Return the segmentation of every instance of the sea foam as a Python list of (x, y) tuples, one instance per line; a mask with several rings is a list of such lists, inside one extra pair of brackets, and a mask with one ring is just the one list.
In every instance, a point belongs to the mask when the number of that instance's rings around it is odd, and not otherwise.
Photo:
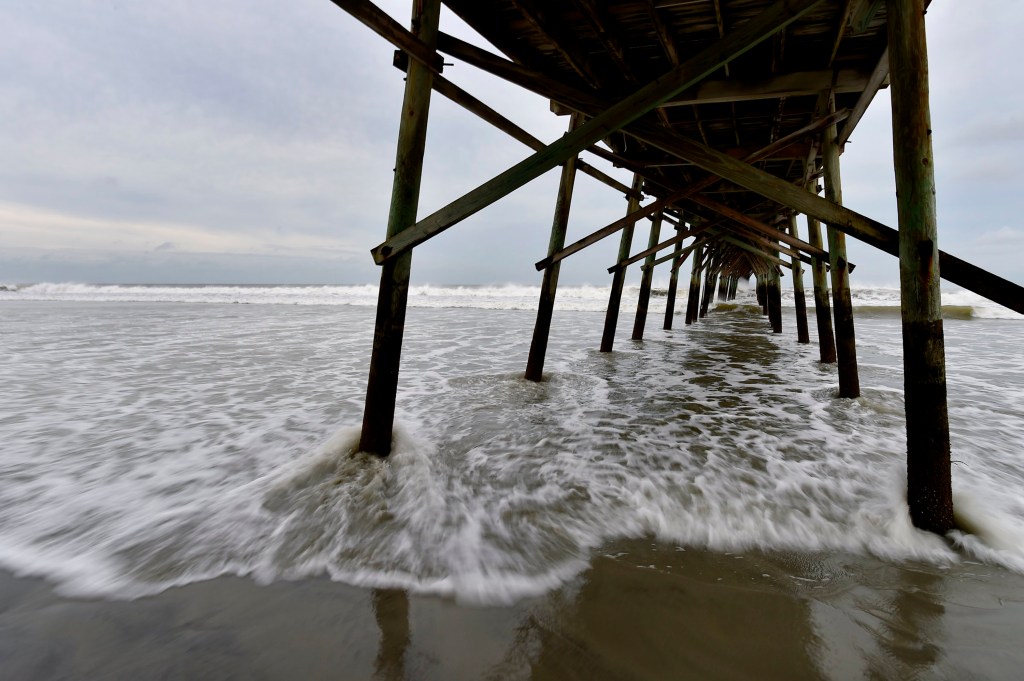
[[(551, 589), (585, 568), (594, 552), (618, 538), (650, 537), (682, 547), (725, 551), (846, 551), (947, 564), (969, 558), (1024, 571), (1024, 545), (1016, 529), (1024, 518), (1024, 473), (1016, 447), (1024, 437), (1024, 363), (1014, 321), (953, 319), (947, 326), (954, 484), (963, 532), (952, 535), (954, 543), (911, 527), (905, 502), (905, 452), (898, 320), (888, 315), (857, 320), (863, 398), (836, 399), (834, 369), (817, 364), (817, 348), (797, 345), (791, 333), (772, 336), (757, 309), (746, 303), (670, 333), (649, 328), (644, 343), (628, 342), (626, 314), (614, 354), (597, 352), (604, 314), (570, 310), (556, 316), (543, 383), (522, 380), (533, 313), (518, 309), (414, 308), (408, 316), (393, 455), (385, 460), (356, 452), (372, 329), (372, 305), (229, 305), (208, 303), (201, 292), (182, 305), (159, 301), (90, 305), (18, 304), (5, 309), (5, 353), (0, 360), (7, 396), (0, 422), (0, 563), (20, 573), (46, 575), (69, 593), (132, 597), (229, 573), (265, 582), (322, 575), (360, 585), (401, 587), (478, 603), (507, 602)], [(472, 297), (459, 292), (432, 292), (427, 297)]]

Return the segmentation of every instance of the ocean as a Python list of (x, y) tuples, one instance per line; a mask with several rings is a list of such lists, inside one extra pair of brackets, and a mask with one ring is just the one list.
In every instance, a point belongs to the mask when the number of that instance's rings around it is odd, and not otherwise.
[[(727, 601), (740, 610), (746, 597), (817, 603), (807, 628), (817, 645), (807, 668), (828, 679), (929, 670), (956, 678), (959, 663), (938, 653), (913, 667), (920, 646), (886, 654), (885, 626), (870, 627), (896, 605), (866, 605), (852, 596), (863, 588), (875, 595), (937, 593), (942, 611), (989, 612), (994, 619), (947, 622), (939, 631), (961, 629), (1004, 656), (995, 671), (1018, 669), (1022, 653), (1004, 640), (1024, 631), (1024, 317), (964, 292), (944, 292), (953, 482), (959, 531), (942, 538), (912, 528), (905, 507), (905, 444), (898, 289), (853, 290), (862, 398), (838, 399), (835, 367), (819, 365), (812, 313), (810, 345), (797, 345), (789, 291), (784, 296), (784, 334), (774, 336), (748, 289), (691, 327), (683, 326), (684, 294), (671, 331), (661, 330), (665, 297), (654, 296), (643, 342), (630, 341), (637, 289), (626, 288), (614, 353), (597, 352), (608, 294), (604, 287), (560, 288), (543, 383), (523, 381), (537, 299), (536, 286), (412, 287), (400, 379), (394, 453), (385, 461), (356, 453), (377, 296), (374, 286), (112, 286), (40, 284), (0, 288), (3, 352), (0, 356), (0, 570), (54, 592), (47, 598), (118, 603), (225, 583), (257, 600), (286, 584), (331, 584), (412, 598), (422, 612), (448, 604), (472, 612), (522, 612), (566, 598), (619, 611), (588, 591), (596, 574), (609, 580), (660, 579), (638, 588), (653, 613), (659, 606), (658, 585), (690, 569), (706, 606), (724, 593), (716, 579), (747, 590)], [(424, 652), (418, 678), (484, 678), (461, 674)], [(521, 678), (506, 653), (502, 667), (479, 665), (495, 678)], [(684, 678), (673, 666), (636, 678)], [(946, 635), (931, 630), (918, 643), (934, 647)], [(537, 670), (536, 650), (524, 643), (520, 654)], [(590, 664), (613, 679), (616, 661)], [(994, 606), (986, 583), (1001, 594)]]

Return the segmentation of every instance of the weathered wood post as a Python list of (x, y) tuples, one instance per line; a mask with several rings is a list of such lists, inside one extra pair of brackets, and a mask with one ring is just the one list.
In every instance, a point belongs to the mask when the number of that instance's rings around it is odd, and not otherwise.
[[(412, 257), (410, 250), (382, 264), (375, 329), (359, 449), (385, 457), (390, 453)], [(387, 230), (388, 239), (401, 232), (416, 222), (433, 74), (426, 66), (414, 59), (409, 59), (399, 132), (391, 202)], [(413, 5), (412, 30), (421, 41), (432, 48), (436, 45), (440, 10), (440, 0), (415, 0)]]
[[(552, 264), (545, 268), (542, 280), (538, 309), (525, 375), (526, 380), (541, 381), (546, 354), (560, 268), (560, 261)], [(564, 246), (576, 171), (577, 157), (572, 157), (563, 164), (548, 249), (549, 257), (561, 250)], [(578, 126), (582, 120), (582, 116), (576, 112), (570, 117), (569, 132)]]
[[(642, 340), (649, 306), (654, 268), (653, 264), (656, 259), (656, 254), (652, 253), (646, 257), (645, 262), (648, 268), (643, 270), (637, 308), (632, 336), (632, 340)], [(662, 219), (662, 215), (660, 212), (652, 216), (652, 223), (648, 245), (648, 249), (654, 248), (659, 242)]]
[[(613, 278), (600, 349), (601, 352), (612, 352), (614, 340), (621, 300), (621, 296), (626, 274), (626, 268), (622, 267), (615, 270)], [(621, 235), (617, 263), (621, 263), (629, 258), (635, 224), (635, 222), (630, 224), (622, 230)], [(627, 216), (639, 210), (640, 201), (637, 197), (643, 186), (643, 178), (635, 173), (632, 188), (636, 194), (628, 199)]]
[[(797, 343), (809, 344), (809, 330), (806, 312), (806, 301), (803, 278), (802, 261), (796, 257), (791, 257), (795, 313), (797, 332)], [(795, 212), (790, 212), (788, 218), (790, 235), (796, 238), (800, 238), (798, 225)]]
[(729, 287), (728, 298), (730, 301), (735, 299), (737, 295), (738, 283), (739, 278), (738, 275), (733, 275), (730, 279), (730, 283)]
[(690, 282), (687, 305), (685, 320), (685, 324), (689, 325), (697, 321), (700, 295), (700, 278), (702, 262), (704, 258), (704, 244), (699, 244), (693, 252)]
[[(852, 300), (846, 251), (845, 234), (828, 224), (827, 235), (829, 246), (835, 338), (838, 364), (839, 397), (853, 398), (861, 396), (857, 363)], [(842, 195), (839, 156), (841, 152), (836, 142), (837, 129), (834, 123), (822, 132), (822, 156), (824, 175), (825, 198), (838, 205), (842, 205)], [(834, 96), (829, 96), (829, 114), (834, 113)]]
[(712, 255), (707, 265), (705, 272), (705, 276), (699, 311), (699, 318), (703, 318), (707, 316), (711, 300), (714, 294), (715, 284), (715, 280), (719, 263), (717, 257)]
[(719, 302), (723, 302), (727, 300), (728, 281), (729, 277), (727, 276), (720, 276), (719, 279), (717, 293), (717, 299)]
[(889, 0), (886, 7), (890, 62), (894, 159), (898, 208), (905, 399), (906, 406), (908, 503), (912, 522), (917, 528), (944, 533), (954, 528), (943, 326), (942, 322), (936, 210), (929, 98), (928, 65), (923, 0)]
[(767, 304), (767, 287), (766, 276), (762, 273), (756, 273), (756, 298), (761, 310), (762, 315), (768, 315)]
[[(680, 255), (684, 243), (680, 241), (675, 244), (674, 251), (674, 256), (671, 262), (671, 269), (669, 282), (666, 299), (666, 308), (663, 327), (664, 330), (671, 330), (673, 326), (673, 322), (678, 284), (678, 268)], [(677, 231), (685, 228), (682, 222), (676, 227)]]
[[(828, 281), (825, 262), (818, 258), (812, 258), (812, 276), (817, 333), (819, 342), (819, 357), (821, 363), (836, 363), (836, 350), (829, 299)], [(807, 215), (808, 237), (808, 243), (817, 248), (822, 248), (822, 241), (819, 221)]]
[(781, 285), (781, 281), (779, 269), (772, 264), (767, 277), (766, 295), (768, 307), (769, 319), (774, 334), (782, 334)]

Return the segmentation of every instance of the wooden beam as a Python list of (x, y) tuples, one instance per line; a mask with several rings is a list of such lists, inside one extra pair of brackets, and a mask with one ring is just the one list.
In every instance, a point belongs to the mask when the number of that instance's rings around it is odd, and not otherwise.
[[(855, 398), (860, 396), (859, 370), (857, 364), (854, 318), (845, 240), (845, 233), (828, 224), (827, 236), (833, 299), (834, 330), (837, 354), (837, 368), (840, 398)], [(823, 131), (821, 154), (823, 163), (825, 196), (828, 201), (837, 205), (842, 205), (840, 162), (840, 149), (835, 139), (837, 132), (834, 126)], [(834, 97), (830, 93), (825, 106), (834, 107)]]
[[(793, 288), (795, 315), (797, 330), (797, 343), (810, 344), (809, 329), (806, 312), (806, 295), (804, 287), (802, 261), (798, 258), (791, 258), (791, 267), (793, 274)], [(796, 213), (791, 211), (788, 215), (789, 233), (795, 237), (800, 239)]]
[(847, 233), (887, 252), (896, 253), (897, 232), (883, 224), (809, 193), (785, 180), (758, 169), (744, 162), (676, 134), (666, 132), (655, 126), (636, 124), (629, 129), (630, 133), (666, 151), (687, 159), (709, 171), (734, 183), (777, 202), (788, 208), (812, 215), (824, 222), (837, 225)]
[[(524, 377), (528, 380), (541, 382), (546, 355), (559, 275), (559, 266), (545, 269), (542, 279), (537, 315)], [(576, 162), (571, 157), (563, 166), (561, 175), (549, 242), (549, 253), (555, 253), (563, 247), (566, 233), (575, 178)], [(569, 130), (577, 127), (582, 121), (582, 114), (574, 114), (570, 119)]]
[(643, 2), (659, 39), (660, 44), (665, 53), (669, 63), (676, 67), (680, 62), (680, 56), (673, 36), (669, 28), (661, 18), (657, 11), (657, 7), (652, 0), (643, 0)]
[[(545, 143), (532, 135), (463, 89), (441, 76), (435, 76), (433, 86), (436, 91), (455, 103), (461, 106), (510, 136), (536, 151), (545, 148)], [(630, 187), (577, 158), (576, 165), (578, 170), (629, 196), (632, 191)], [(588, 147), (586, 151), (592, 151), (596, 147)]]
[(736, 237), (742, 237), (755, 245), (760, 246), (768, 252), (773, 252), (779, 254), (784, 254), (803, 262), (812, 262), (812, 258), (786, 246), (780, 244), (742, 225), (737, 225), (726, 229), (716, 229), (715, 232)]
[(597, 141), (620, 129), (681, 91), (702, 79), (723, 64), (740, 55), (812, 9), (820, 0), (789, 0), (775, 3), (756, 18), (743, 24), (729, 35), (641, 89), (593, 117), (582, 126), (496, 176), (460, 198), (371, 250), (375, 263), (379, 264), (426, 241), (536, 178)]
[[(793, 210), (809, 215), (885, 252), (898, 257), (899, 251), (897, 231), (881, 223), (842, 206), (834, 204), (781, 179), (684, 137), (645, 123), (638, 123), (629, 127), (628, 132), (661, 149), (688, 159), (707, 170)], [(939, 256), (942, 278), (1024, 315), (1024, 287), (940, 251)]]
[[(412, 257), (411, 252), (392, 260), (380, 268), (381, 275), (373, 341), (359, 446), (359, 451), (387, 457), (391, 452), (393, 429)], [(388, 238), (400, 233), (415, 221), (420, 191), (433, 73), (427, 66), (414, 61), (409, 64), (401, 113), (387, 233)], [(424, 0), (414, 4), (412, 22), (425, 45), (432, 46), (436, 40), (440, 13), (440, 0)]]
[(719, 235), (721, 240), (768, 261), (783, 267), (791, 268), (791, 265), (780, 258), (771, 254), (763, 248), (758, 246), (727, 235), (723, 233)]
[[(630, 157), (638, 167), (645, 169), (680, 167), (696, 167), (692, 162), (659, 153), (649, 158), (643, 158), (635, 154)], [(761, 160), (804, 160), (814, 143), (809, 140), (790, 143), (780, 147), (773, 153)], [(757, 148), (747, 146), (742, 148), (733, 147), (721, 149), (724, 153), (735, 158), (744, 158)]]
[[(622, 269), (651, 256), (669, 247), (682, 242), (687, 238), (698, 236), (708, 230), (711, 225), (708, 224), (695, 227), (691, 230), (679, 229), (676, 235), (644, 250), (632, 256), (627, 259), (608, 268), (608, 273), (613, 273), (617, 270)], [(644, 264), (641, 268), (645, 271), (666, 260), (652, 260)]]
[[(673, 262), (670, 274), (677, 274), (679, 269), (685, 262), (688, 257), (697, 244), (696, 243), (688, 247), (681, 249), (678, 256), (676, 256), (675, 251), (672, 255), (677, 257)], [(661, 263), (671, 259), (671, 255), (666, 257), (659, 258), (652, 264), (652, 268)]]
[(711, 297), (714, 287), (715, 277), (719, 267), (721, 259), (721, 252), (719, 248), (711, 252), (705, 272), (703, 290), (700, 302), (699, 314), (699, 318), (704, 318), (708, 314)]
[(747, 81), (735, 80), (709, 80), (669, 101), (664, 106), (669, 107), (699, 104), (709, 104), (803, 96), (812, 96), (832, 85), (834, 74), (836, 79), (836, 93), (862, 92), (868, 85), (871, 73), (854, 69), (844, 69), (835, 74), (830, 70), (823, 70), (789, 73), (767, 78)]
[(956, 527), (951, 486), (951, 463), (943, 330), (939, 274), (947, 275), (948, 265), (937, 248), (938, 234), (929, 98), (928, 64), (923, 0), (888, 0), (887, 5), (887, 28), (892, 61), (892, 127), (900, 241), (899, 245), (907, 447), (907, 501), (913, 526), (943, 535)]
[(418, 39), (400, 24), (368, 0), (330, 0), (337, 6), (342, 9), (400, 49), (424, 65), (435, 74), (441, 74), (443, 67), (443, 58), (434, 50)]
[[(717, 242), (721, 239), (720, 235), (713, 235), (709, 233), (704, 233), (697, 237), (691, 245), (684, 248), (682, 252), (685, 257), (699, 247), (705, 247)], [(671, 259), (673, 253), (657, 259), (652, 263), (651, 268), (655, 267)], [(647, 268), (646, 263), (641, 269)]]
[(459, 59), (479, 69), (506, 80), (534, 93), (557, 102), (569, 108), (592, 115), (595, 111), (607, 108), (606, 104), (592, 95), (565, 84), (546, 75), (511, 61), (451, 35), (441, 32), (438, 39), (438, 50), (454, 58)]
[[(670, 276), (668, 288), (666, 296), (666, 303), (663, 324), (663, 330), (672, 330), (675, 311), (675, 306), (678, 284), (678, 268), (685, 256), (682, 255), (682, 241), (678, 241), (675, 245), (673, 265), (670, 272)], [(652, 261), (650, 270), (654, 265)]]
[[(643, 340), (649, 306), (653, 278), (653, 264), (654, 257), (653, 253), (647, 257), (648, 262), (652, 267), (642, 271), (640, 288), (637, 307), (631, 340)], [(648, 242), (648, 250), (653, 249), (658, 242), (662, 221), (661, 213), (654, 215)]]
[[(694, 239), (694, 242), (682, 249), (679, 255), (683, 259), (674, 267), (678, 268), (678, 266), (697, 246), (706, 241), (709, 237), (708, 233), (704, 233)], [(656, 259), (648, 266), (646, 263), (640, 267), (642, 270), (651, 269), (678, 256), (674, 252), (665, 256)]]
[(877, 93), (886, 83), (889, 75), (889, 49), (886, 47), (871, 74), (859, 99), (851, 111), (851, 114), (840, 130), (837, 139), (837, 144), (842, 148), (846, 143)]
[[(625, 280), (625, 269), (615, 271), (610, 289), (609, 303), (607, 309), (600, 347), (600, 352), (611, 352), (613, 348), (616, 329), (621, 302), (621, 295)], [(619, 261), (627, 259), (633, 236), (633, 226), (631, 225), (622, 230), (618, 255)], [(636, 213), (639, 206), (638, 200), (630, 199), (628, 203), (627, 214)], [(640, 191), (644, 180), (638, 175), (634, 175), (634, 189)]]
[(836, 36), (834, 40), (828, 63), (829, 68), (831, 69), (843, 38), (845, 34), (851, 18), (851, 14), (856, 0), (846, 0), (845, 5), (842, 10), (836, 31)]
[(606, 54), (611, 58), (624, 78), (630, 82), (635, 82), (637, 78), (627, 60), (626, 53), (621, 41), (616, 31), (615, 24), (608, 20), (606, 2), (596, 3), (592, 0), (569, 0), (590, 24), (605, 50)]
[[(830, 364), (835, 363), (837, 358), (834, 332), (832, 322), (830, 298), (828, 288), (827, 261), (823, 259), (814, 259), (812, 266), (813, 297), (815, 309), (816, 328), (818, 339), (819, 361), (824, 364)], [(816, 246), (822, 246), (821, 230), (819, 221), (810, 215), (806, 216), (808, 231), (808, 241)]]
[(754, 231), (785, 243), (799, 250), (821, 258), (828, 259), (828, 252), (796, 238), (746, 215), (730, 207), (713, 200), (703, 195), (695, 195), (687, 198), (687, 200), (717, 213)]
[(657, 213), (681, 198), (685, 195), (686, 189), (663, 199), (659, 199), (641, 207), (636, 211), (627, 215), (592, 233), (551, 255), (535, 263), (536, 270), (540, 271), (601, 240), (635, 223), (641, 219)]
[(685, 319), (685, 324), (689, 325), (698, 320), (698, 314), (700, 291), (700, 274), (705, 252), (705, 244), (704, 240), (697, 240), (693, 257)]
[[(848, 113), (844, 110), (815, 121), (746, 157), (745, 162), (754, 162), (768, 157), (778, 149), (789, 145), (808, 135), (815, 133), (844, 118)], [(558, 252), (536, 263), (535, 267), (539, 271), (617, 232), (628, 224), (632, 224), (628, 216), (590, 234)], [(639, 219), (670, 206), (683, 198), (701, 191), (720, 179), (714, 174), (684, 189), (651, 203), (640, 209), (644, 214), (637, 217)]]
[(863, 33), (868, 27), (883, 4), (885, 0), (856, 0), (851, 10), (851, 28), (855, 34)]
[[(650, 257), (668, 247), (680, 244), (687, 238), (693, 235), (690, 232), (683, 230), (675, 236), (668, 239), (646, 249), (630, 257), (626, 260), (606, 269), (611, 274), (618, 270)], [(664, 261), (650, 260), (641, 267), (645, 272)]]
[[(833, 223), (846, 233), (898, 258), (897, 231), (844, 207), (831, 208), (827, 201), (809, 193), (804, 197), (789, 192), (789, 183), (754, 168), (744, 169), (744, 162), (721, 157), (704, 145), (650, 125), (633, 124), (627, 127), (627, 132), (681, 158), (702, 158), (697, 164), (714, 173), (719, 170), (735, 182), (814, 219)], [(577, 111), (592, 114), (605, 108), (605, 104), (589, 94), (559, 82), (453, 37), (440, 33), (439, 49), (474, 66), (547, 98), (555, 100)], [(1024, 315), (1024, 288), (950, 254), (939, 251), (942, 278)], [(870, 103), (870, 97), (862, 97), (852, 111), (838, 139), (845, 140)], [(881, 57), (871, 79), (882, 88), (888, 74), (888, 53)], [(745, 176), (760, 189), (754, 189), (737, 180)], [(879, 88), (865, 90), (873, 97)]]
[(511, 3), (533, 27), (547, 37), (555, 49), (576, 73), (593, 88), (600, 88), (603, 84), (586, 51), (581, 48), (574, 34), (564, 29), (560, 23), (549, 16), (549, 3), (532, 0), (510, 0)]
[[(723, 12), (722, 12), (720, 0), (713, 0), (713, 4), (715, 12), (716, 22), (720, 38), (725, 34), (725, 28)], [(724, 69), (724, 73), (727, 78), (731, 75), (727, 64)]]
[[(779, 267), (771, 267), (767, 279), (767, 287), (766, 294), (769, 318), (773, 333), (777, 334), (781, 334), (783, 330), (782, 320), (781, 299), (781, 272)], [(781, 266), (788, 266), (787, 264)]]

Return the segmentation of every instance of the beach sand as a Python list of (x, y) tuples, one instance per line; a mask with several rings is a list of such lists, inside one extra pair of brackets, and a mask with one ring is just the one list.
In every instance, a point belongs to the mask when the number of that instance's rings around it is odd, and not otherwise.
[(1024, 577), (999, 568), (967, 562), (946, 566), (889, 562), (865, 556), (794, 553), (713, 553), (643, 540), (618, 541), (595, 553), (588, 569), (559, 589), (506, 606), (477, 606), (445, 598), (355, 587), (320, 579), (262, 585), (245, 578), (225, 577), (167, 590), (157, 595), (128, 601), (77, 598), (59, 595), (44, 581), (0, 573), (0, 668), (4, 679), (858, 679), (1014, 679), (1024, 666)]

